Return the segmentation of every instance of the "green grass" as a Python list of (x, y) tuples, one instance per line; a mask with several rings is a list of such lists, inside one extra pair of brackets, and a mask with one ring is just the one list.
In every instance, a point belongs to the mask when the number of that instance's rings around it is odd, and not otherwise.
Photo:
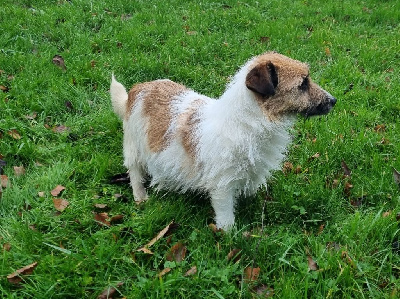
[[(0, 93), (0, 159), (8, 163), (2, 170), (12, 184), (4, 189), (0, 202), (0, 298), (96, 298), (104, 289), (122, 282), (116, 295), (128, 298), (252, 298), (256, 289), (263, 285), (273, 289), (275, 298), (396, 298), (400, 292), (400, 254), (398, 248), (399, 236), (400, 190), (393, 180), (392, 167), (400, 169), (400, 83), (400, 2), (396, 0), (376, 1), (277, 1), (166, 1), (4, 0), (0, 12), (0, 84), (9, 91)], [(314, 80), (339, 99), (335, 109), (327, 116), (298, 121), (293, 131), (294, 139), (287, 160), (301, 171), (276, 172), (268, 187), (268, 201), (262, 191), (254, 198), (243, 198), (238, 205), (236, 231), (230, 234), (213, 233), (208, 227), (213, 217), (210, 202), (193, 195), (152, 193), (151, 200), (141, 206), (134, 205), (129, 185), (110, 185), (109, 176), (126, 171), (122, 165), (122, 125), (112, 111), (108, 93), (109, 80), (112, 72), (127, 86), (137, 82), (167, 77), (210, 96), (220, 95), (231, 75), (248, 59), (267, 50), (274, 50), (310, 64)], [(123, 221), (105, 228), (94, 220), (95, 203), (107, 203), (109, 216), (124, 215)], [(153, 256), (135, 251), (147, 243), (172, 220), (180, 225), (170, 236), (162, 238), (151, 247)], [(34, 262), (38, 262), (36, 269), (17, 286), (8, 282), (7, 275)], [(61, 195), (70, 205), (60, 214), (55, 210), (50, 192), (59, 183), (67, 188)], [(165, 258), (171, 247), (179, 241), (184, 243), (188, 251), (182, 263), (172, 263)], [(248, 285), (243, 281), (245, 267), (260, 267), (259, 277)], [(228, 261), (227, 256), (234, 247), (242, 250), (240, 262)], [(56, 53), (65, 60), (66, 72), (51, 62)], [(318, 271), (311, 270), (307, 261), (308, 254), (318, 263)], [(342, 160), (352, 170), (351, 178), (343, 177)], [(25, 166), (25, 175), (15, 176), (13, 166)], [(62, 124), (70, 130), (58, 134), (52, 130)], [(194, 265), (198, 272), (191, 276), (183, 276)], [(173, 269), (160, 278), (158, 274), (166, 267)], [(20, 140), (9, 135), (12, 129), (20, 135)], [(385, 125), (385, 130), (377, 130), (376, 125)], [(35, 119), (25, 118), (35, 112)], [(37, 196), (40, 191), (46, 192), (44, 197)], [(318, 152), (319, 158), (309, 158)], [(347, 181), (353, 188), (345, 188)]]

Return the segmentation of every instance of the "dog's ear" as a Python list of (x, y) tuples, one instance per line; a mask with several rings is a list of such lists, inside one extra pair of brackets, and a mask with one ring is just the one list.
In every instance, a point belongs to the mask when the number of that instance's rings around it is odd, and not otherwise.
[(260, 94), (264, 97), (267, 98), (271, 96), (275, 95), (275, 89), (278, 84), (278, 76), (274, 65), (270, 62), (259, 65), (253, 68), (248, 74), (246, 78), (246, 82), (245, 83), (247, 88), (255, 92)]

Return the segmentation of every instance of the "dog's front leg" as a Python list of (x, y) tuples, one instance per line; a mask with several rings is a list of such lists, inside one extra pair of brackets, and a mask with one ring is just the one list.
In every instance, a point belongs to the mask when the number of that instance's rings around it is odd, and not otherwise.
[(233, 227), (234, 223), (234, 196), (231, 191), (223, 190), (215, 190), (210, 193), (212, 205), (216, 214), (215, 219), (217, 228), (221, 228), (225, 230), (228, 230)]

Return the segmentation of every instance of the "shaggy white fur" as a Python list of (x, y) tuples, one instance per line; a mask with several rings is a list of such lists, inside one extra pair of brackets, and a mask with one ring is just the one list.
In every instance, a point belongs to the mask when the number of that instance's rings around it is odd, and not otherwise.
[[(165, 130), (165, 143), (161, 150), (153, 150), (149, 144), (149, 135), (154, 133), (150, 127), (155, 117), (146, 112), (144, 107), (151, 99), (150, 87), (162, 84), (176, 84), (168, 80), (151, 81), (146, 88), (138, 89), (130, 100), (124, 87), (112, 77), (110, 90), (114, 111), (123, 119), (124, 137), (124, 164), (129, 170), (134, 197), (138, 201), (146, 199), (147, 195), (142, 183), (146, 173), (151, 176), (151, 184), (158, 187), (183, 192), (190, 190), (202, 190), (209, 193), (216, 216), (217, 227), (227, 229), (234, 225), (234, 215), (235, 199), (240, 192), (251, 196), (270, 177), (273, 170), (279, 169), (288, 145), (291, 140), (289, 130), (296, 118), (296, 113), (325, 114), (332, 108), (336, 101), (332, 96), (315, 84), (309, 83), (305, 104), (294, 103), (293, 98), (303, 97), (302, 87), (308, 75), (308, 66), (276, 53), (267, 53), (252, 59), (241, 68), (220, 98), (216, 100), (187, 89), (179, 91), (167, 100), (167, 111), (155, 112), (170, 115), (167, 128), (157, 128)], [(282, 102), (285, 108), (272, 118), (268, 116), (272, 113), (266, 101)], [(260, 83), (274, 85), (272, 91), (264, 91), (256, 84), (250, 82), (258, 81), (260, 76), (265, 82)], [(263, 72), (255, 70), (256, 78), (249, 78), (251, 71), (262, 64)], [(285, 73), (286, 64), (293, 65), (293, 70)], [(281, 81), (286, 86), (279, 86)], [(268, 74), (263, 75), (266, 69)]]

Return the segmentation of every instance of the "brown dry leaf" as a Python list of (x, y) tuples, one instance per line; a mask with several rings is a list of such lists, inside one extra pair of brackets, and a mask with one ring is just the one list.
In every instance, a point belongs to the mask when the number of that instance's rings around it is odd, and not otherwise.
[(61, 185), (57, 185), (50, 193), (51, 193), (51, 195), (56, 197), (57, 196), (64, 190), (66, 189), (65, 187)]
[(37, 116), (37, 112), (31, 112), (33, 113), (29, 115), (25, 115), (25, 119), (30, 120), (34, 120)]
[(313, 260), (311, 256), (307, 256), (307, 258), (309, 270), (314, 271), (318, 270), (318, 266), (316, 262)]
[(253, 288), (252, 287), (252, 291), (258, 295), (257, 298), (269, 298), (273, 297), (274, 293), (274, 289), (270, 287), (264, 285), (260, 285)]
[(52, 130), (53, 132), (58, 133), (62, 133), (70, 131), (70, 128), (63, 125), (61, 125), (54, 127)]
[(7, 92), (9, 91), (9, 87), (8, 87), (4, 85), (0, 85), (0, 89), (1, 91), (6, 93)]
[(107, 213), (103, 213), (105, 212), (101, 213), (94, 213), (94, 218), (98, 223), (106, 226), (110, 226), (110, 222), (107, 219), (109, 218)]
[(331, 56), (331, 53), (330, 48), (326, 47), (325, 49), (325, 53), (327, 56)]
[(191, 276), (196, 274), (197, 272), (197, 268), (198, 267), (194, 266), (192, 267), (187, 271), (186, 271), (184, 275), (185, 277), (187, 276)]
[(9, 131), (8, 130), (8, 135), (9, 135), (16, 140), (17, 140), (21, 139), (21, 135), (19, 134), (17, 130), (13, 129)]
[(266, 43), (270, 41), (270, 37), (266, 36), (262, 36), (261, 38), (260, 36), (260, 40), (262, 43)]
[(386, 128), (386, 125), (384, 124), (378, 124), (380, 125), (376, 125), (374, 128), (374, 131), (377, 132), (385, 132)]
[(244, 279), (246, 283), (250, 283), (255, 281), (258, 279), (260, 271), (260, 269), (259, 267), (255, 268), (251, 267), (246, 267), (244, 271)]
[(166, 268), (160, 272), (157, 276), (160, 278), (162, 277), (171, 271), (171, 268)]
[(59, 198), (53, 198), (53, 202), (55, 209), (61, 212), (65, 210), (65, 209), (69, 204), (70, 203), (66, 200)]
[(186, 246), (183, 243), (179, 242), (174, 245), (171, 248), (169, 252), (166, 257), (167, 260), (170, 261), (174, 261), (178, 263), (181, 262), (185, 259), (187, 250)]
[(320, 153), (318, 152), (316, 153), (312, 156), (311, 155), (311, 159), (318, 159), (320, 157)]
[(15, 175), (17, 176), (21, 176), (25, 174), (25, 170), (24, 166), (15, 166), (13, 167)]
[(95, 204), (94, 207), (100, 210), (104, 210), (109, 208), (108, 207), (107, 204)]
[(232, 260), (234, 263), (238, 263), (236, 262), (240, 261), (241, 255), (241, 249), (234, 249), (230, 251), (227, 256), (228, 261)]
[(11, 246), (10, 243), (4, 243), (3, 246), (3, 250), (6, 251), (10, 251), (11, 250)]
[(387, 211), (382, 214), (382, 217), (386, 218), (387, 217), (391, 215), (392, 211), (390, 210), (391, 211)]
[(8, 176), (4, 175), (0, 175), (1, 185), (1, 187), (5, 188), (10, 187), (9, 180), (8, 181)]
[(60, 55), (55, 55), (52, 60), (53, 64), (54, 64), (62, 69), (62, 70), (66, 71), (66, 68), (64, 58)]
[(344, 175), (348, 177), (351, 177), (351, 171), (343, 159), (341, 162), (341, 165), (344, 172)]
[(346, 182), (344, 188), (344, 192), (347, 197), (349, 197), (351, 192), (351, 190), (353, 187), (353, 186), (350, 182)]
[(12, 284), (17, 284), (21, 282), (22, 280), (21, 274), (22, 275), (28, 275), (32, 274), (37, 265), (37, 262), (35, 262), (31, 264), (22, 268), (7, 276), (7, 280)]
[(294, 168), (292, 163), (290, 162), (285, 162), (283, 166), (283, 169), (282, 170), (285, 175), (291, 172), (292, 172), (293, 168)]
[(340, 244), (339, 244), (335, 242), (329, 242), (326, 244), (326, 248), (329, 250), (332, 250), (339, 251), (341, 247)]
[(142, 251), (145, 253), (147, 253), (152, 254), (150, 250), (148, 248), (152, 246), (154, 244), (166, 234), (170, 228), (174, 223), (174, 221), (171, 221), (166, 227), (157, 234), (157, 236), (152, 239), (149, 243), (142, 247), (136, 250), (138, 251)]
[(393, 166), (393, 177), (396, 184), (400, 187), (400, 172), (398, 172)]
[(124, 282), (119, 282), (116, 286), (116, 287), (111, 286), (105, 289), (97, 298), (98, 299), (110, 299), (114, 298), (115, 295), (119, 295), (117, 293), (117, 289), (115, 289), (119, 287), (124, 284), (122, 283)]
[(302, 171), (302, 169), (300, 165), (297, 165), (294, 171), (295, 174), (300, 174)]
[(219, 228), (217, 228), (217, 227), (214, 223), (210, 223), (208, 226), (212, 231), (214, 233), (223, 233), (223, 229)]
[(325, 227), (325, 224), (321, 224), (318, 229), (317, 235), (320, 235), (323, 231)]
[(343, 259), (353, 268), (357, 267), (356, 266), (355, 262), (351, 259), (347, 251), (343, 250), (341, 253), (341, 255), (342, 259)]

